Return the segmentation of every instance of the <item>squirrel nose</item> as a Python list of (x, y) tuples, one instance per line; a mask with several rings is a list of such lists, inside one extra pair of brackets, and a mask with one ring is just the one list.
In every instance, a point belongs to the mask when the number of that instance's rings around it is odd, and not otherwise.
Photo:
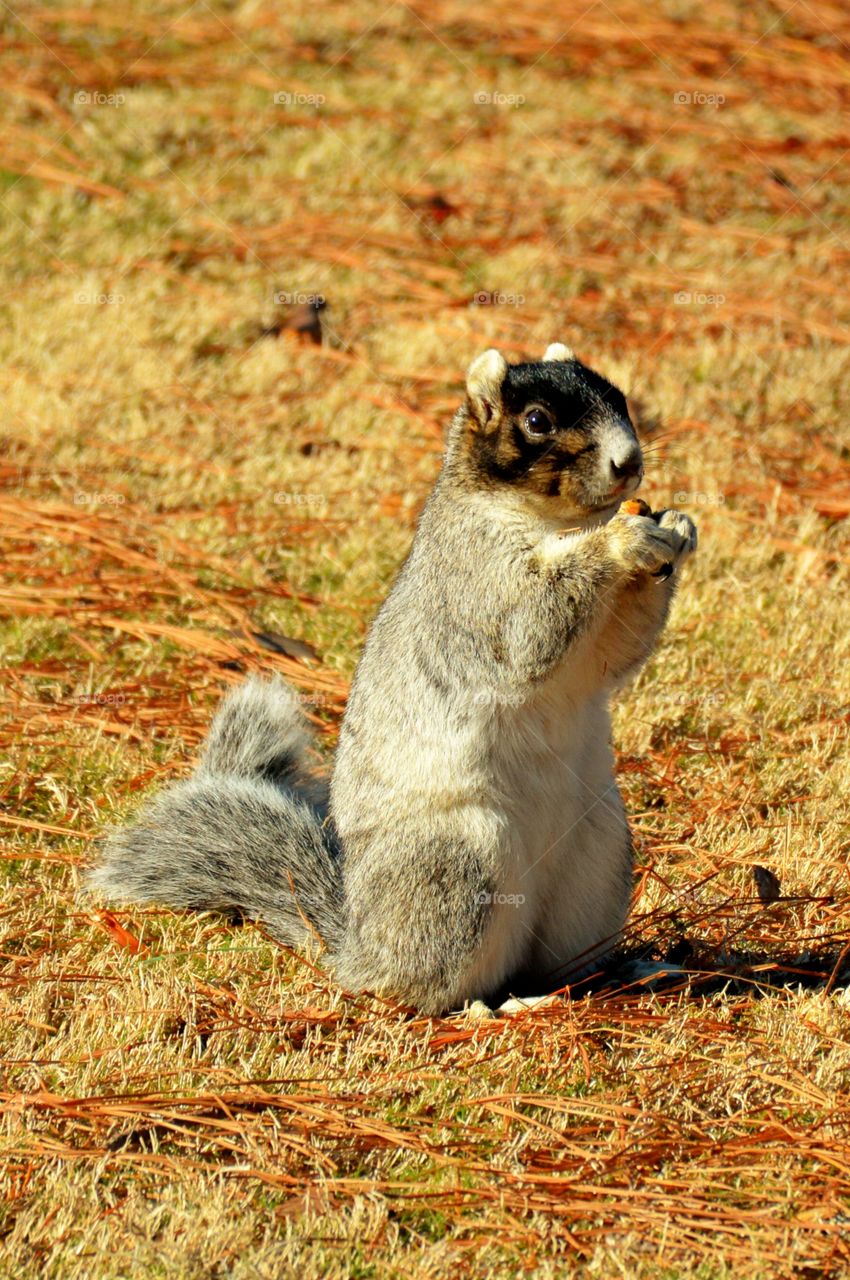
[(613, 475), (617, 480), (626, 480), (639, 475), (642, 469), (642, 458), (639, 449), (635, 448), (627, 454), (616, 461), (612, 459), (610, 464)]

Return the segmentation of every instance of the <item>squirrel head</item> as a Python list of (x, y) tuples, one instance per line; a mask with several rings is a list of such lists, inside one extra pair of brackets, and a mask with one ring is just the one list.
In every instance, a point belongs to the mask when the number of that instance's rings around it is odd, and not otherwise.
[(566, 345), (555, 343), (548, 347), (541, 361), (509, 365), (494, 348), (477, 357), (469, 367), (466, 383), (467, 400), (455, 439), (466, 477), (478, 488), (511, 491), (542, 515), (554, 518), (581, 517), (612, 511), (639, 487), (643, 474), (643, 458), (622, 392), (577, 359)]

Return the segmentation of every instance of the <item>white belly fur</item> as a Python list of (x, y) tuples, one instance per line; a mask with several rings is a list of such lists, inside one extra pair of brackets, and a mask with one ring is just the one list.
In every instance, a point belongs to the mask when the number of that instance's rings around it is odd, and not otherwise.
[(523, 967), (553, 976), (553, 986), (574, 978), (615, 942), (624, 922), (628, 901), (627, 852), (628, 828), (614, 777), (607, 698), (576, 686), (564, 668), (523, 706), (499, 709), (491, 748), (490, 793), (486, 799), (491, 819), (496, 811), (505, 834), (500, 856), (492, 918), (485, 938), (462, 985), (471, 990), (504, 981)]

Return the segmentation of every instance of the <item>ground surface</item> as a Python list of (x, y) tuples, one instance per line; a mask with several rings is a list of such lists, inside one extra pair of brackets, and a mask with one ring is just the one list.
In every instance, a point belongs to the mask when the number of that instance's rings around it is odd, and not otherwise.
[[(6, 5), (1, 37), (8, 105), (0, 131), (3, 285), (0, 333), (2, 589), (2, 1160), (2, 1277), (513, 1276), (839, 1276), (850, 1266), (850, 1005), (847, 1000), (850, 473), (848, 346), (850, 16), (839, 3), (516, 3), (156, 4)], [(134, 810), (141, 794), (187, 771), (219, 693), (247, 670), (280, 670), (296, 682), (330, 749), (364, 630), (409, 542), (468, 359), (488, 344), (528, 358), (563, 339), (627, 389), (649, 449), (648, 497), (694, 514), (703, 540), (658, 655), (616, 712), (620, 770), (639, 850), (631, 943), (684, 963), (692, 979), (660, 992), (612, 987), (509, 1022), (430, 1021), (339, 992), (310, 961), (281, 952), (256, 928), (150, 910), (105, 911), (78, 891), (97, 833)], [(327, 299), (322, 346), (280, 327), (313, 294)]]

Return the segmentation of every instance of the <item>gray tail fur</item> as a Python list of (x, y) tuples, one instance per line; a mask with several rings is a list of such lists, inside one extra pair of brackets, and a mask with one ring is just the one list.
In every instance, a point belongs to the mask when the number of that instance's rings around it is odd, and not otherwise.
[(295, 693), (278, 677), (268, 681), (256, 678), (249, 679), (230, 692), (217, 711), (204, 746), (198, 773), (234, 775), (244, 778), (261, 778), (288, 783), (300, 772), (309, 739)]
[(110, 834), (105, 843), (102, 858), (87, 878), (88, 886), (118, 898), (184, 908), (234, 911), (263, 921), (273, 935), (286, 945), (303, 946), (318, 936), (332, 952), (338, 948), (345, 925), (340, 857), (324, 824), (314, 789), (302, 773), (308, 738), (296, 697), (281, 680), (267, 681), (253, 679), (240, 686), (226, 698), (214, 720), (199, 768), (191, 778), (164, 791), (144, 808), (135, 824)]

